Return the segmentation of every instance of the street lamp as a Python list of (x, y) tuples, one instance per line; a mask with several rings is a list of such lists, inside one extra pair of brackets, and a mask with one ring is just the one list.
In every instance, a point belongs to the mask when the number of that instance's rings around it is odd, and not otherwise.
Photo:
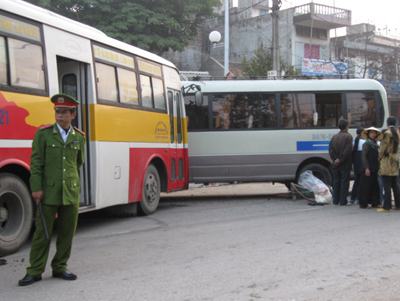
[(221, 33), (218, 31), (212, 31), (211, 33), (210, 31), (209, 37), (209, 41), (214, 45), (215, 45), (220, 42), (221, 38)]
[[(230, 41), (229, 34), (229, 21), (230, 9), (229, 0), (224, 0), (224, 13), (225, 11), (224, 18), (224, 76), (228, 75), (229, 69), (229, 39)], [(209, 34), (209, 38), (210, 42), (214, 44), (214, 47), (221, 39), (221, 34), (217, 31), (213, 31)], [(238, 1), (240, 0), (232, 0), (232, 7), (238, 7)]]

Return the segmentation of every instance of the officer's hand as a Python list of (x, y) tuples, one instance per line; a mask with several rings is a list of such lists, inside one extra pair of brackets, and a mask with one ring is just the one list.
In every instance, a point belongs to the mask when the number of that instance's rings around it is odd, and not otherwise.
[(43, 197), (43, 191), (35, 191), (37, 192), (32, 192), (32, 196), (33, 200), (37, 203), (41, 201)]
[(370, 175), (371, 177), (371, 173), (369, 169), (369, 168), (366, 168), (365, 173), (365, 175), (369, 177)]

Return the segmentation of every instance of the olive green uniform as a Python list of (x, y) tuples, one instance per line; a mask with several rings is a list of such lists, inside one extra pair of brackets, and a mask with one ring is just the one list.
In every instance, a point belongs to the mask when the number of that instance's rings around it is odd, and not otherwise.
[[(67, 262), (70, 256), (73, 237), (76, 229), (78, 213), (80, 193), (80, 183), (79, 170), (84, 160), (84, 151), (85, 139), (84, 134), (75, 128), (71, 128), (66, 142), (64, 142), (60, 134), (56, 123), (55, 125), (38, 130), (32, 143), (31, 174), (30, 183), (32, 192), (43, 191), (44, 195), (41, 203), (50, 238), (53, 231), (54, 224), (57, 224), (57, 250), (51, 264), (53, 272), (66, 272)], [(38, 211), (35, 219), (36, 230), (33, 237), (30, 255), (30, 265), (27, 269), (27, 274), (34, 276), (40, 275), (44, 272), (48, 256), (50, 243), (45, 237), (43, 226)]]

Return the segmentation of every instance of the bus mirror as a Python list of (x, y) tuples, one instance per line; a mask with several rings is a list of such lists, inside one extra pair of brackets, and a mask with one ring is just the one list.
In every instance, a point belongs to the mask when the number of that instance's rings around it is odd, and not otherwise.
[(313, 126), (315, 126), (315, 128), (318, 124), (318, 112), (314, 112), (313, 115)]
[(200, 91), (196, 91), (195, 94), (195, 103), (197, 106), (201, 106), (203, 104), (203, 100), (202, 93)]

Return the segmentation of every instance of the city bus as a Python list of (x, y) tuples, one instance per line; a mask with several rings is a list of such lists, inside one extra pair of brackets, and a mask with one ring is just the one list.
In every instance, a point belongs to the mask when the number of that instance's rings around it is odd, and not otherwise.
[(32, 228), (33, 213), (35, 209), (30, 196), (29, 181), (31, 146), (35, 132), (41, 127), (55, 122), (53, 107), (49, 96), (59, 93), (65, 93), (80, 100), (75, 126), (86, 133), (86, 160), (81, 172), (81, 212), (119, 205), (124, 214), (132, 214), (137, 210), (146, 215), (154, 212), (157, 208), (161, 192), (168, 192), (188, 188), (188, 169), (186, 119), (178, 71), (172, 63), (154, 54), (114, 39), (96, 29), (20, 0), (1, 0), (0, 5), (0, 256), (16, 251), (26, 240)]
[(308, 170), (328, 184), (332, 182), (328, 150), (331, 137), (338, 132), (338, 121), (341, 117), (347, 118), (350, 123), (350, 133), (354, 134), (357, 127), (383, 127), (388, 114), (388, 109), (386, 93), (382, 85), (375, 80), (363, 79), (327, 79), (325, 80), (235, 80), (184, 82), (185, 102), (189, 135), (189, 167), (190, 181), (197, 183), (224, 182), (242, 182), (263, 181), (284, 183), (289, 187), (303, 171)]

